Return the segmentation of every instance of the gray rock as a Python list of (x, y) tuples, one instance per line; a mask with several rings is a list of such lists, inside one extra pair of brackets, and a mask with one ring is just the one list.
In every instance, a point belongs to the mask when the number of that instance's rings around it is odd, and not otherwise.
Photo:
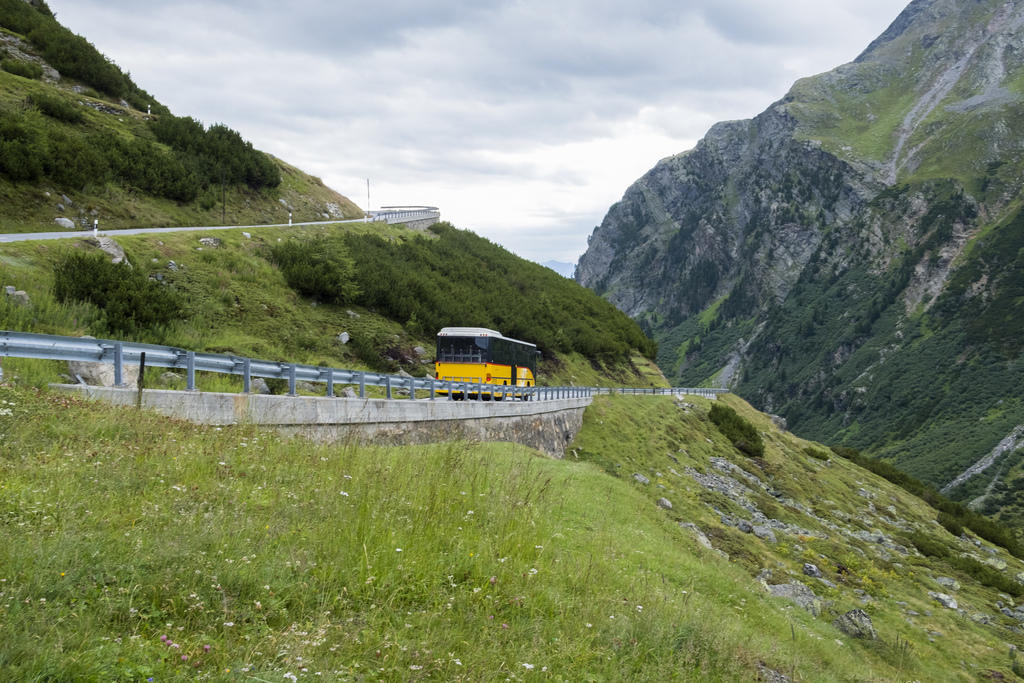
[(351, 318), (357, 318), (362, 317), (357, 313), (351, 310), (346, 310), (346, 314)]
[(929, 591), (927, 595), (946, 608), (955, 610), (958, 608), (958, 604), (955, 598), (947, 594)]
[(168, 270), (169, 270), (173, 272), (178, 272), (179, 268), (178, 264), (174, 261), (173, 260), (169, 260), (167, 266)]
[(213, 248), (217, 248), (222, 245), (222, 241), (220, 238), (210, 237), (204, 237), (199, 239), (200, 244), (207, 247)]
[(339, 342), (344, 345), (349, 342), (351, 338), (349, 333), (342, 331), (337, 337)]
[(662, 497), (657, 500), (657, 505), (662, 508), (668, 510), (672, 510), (672, 503), (666, 498)]
[[(68, 361), (68, 371), (70, 375), (91, 386), (113, 387), (115, 378), (114, 365), (111, 363), (74, 361)], [(126, 364), (122, 369), (122, 386), (133, 387), (137, 386), (139, 373), (137, 364)]]
[(245, 239), (251, 239), (251, 234), (248, 232), (244, 232), (244, 231), (241, 233)]
[(342, 397), (350, 399), (354, 398), (358, 398), (357, 392), (350, 386), (345, 386), (341, 393)]
[(267, 395), (271, 393), (266, 381), (263, 378), (257, 377), (251, 380), (250, 387), (251, 393)]
[(169, 371), (160, 374), (159, 380), (162, 385), (169, 386), (174, 386), (184, 381), (184, 378), (176, 373)]
[(54, 221), (57, 225), (66, 230), (74, 230), (76, 227), (75, 223), (70, 219), (63, 217), (59, 217), (54, 219)]
[(122, 263), (127, 263), (125, 253), (122, 247), (113, 239), (107, 236), (101, 236), (97, 238), (89, 238), (93, 244), (97, 245), (99, 249), (111, 257), (111, 263), (117, 264)]
[(775, 534), (769, 527), (761, 525), (754, 525), (751, 530), (754, 535), (759, 538), (773, 544), (777, 542)]
[(787, 421), (784, 417), (776, 415), (769, 415), (772, 422), (778, 429), (782, 431), (786, 431), (788, 425)]
[(413, 349), (413, 353), (418, 357), (422, 357), (427, 355), (427, 351), (424, 347), (420, 346), (415, 346)]
[(941, 577), (936, 577), (935, 581), (941, 586), (950, 590), (955, 591), (960, 590), (961, 586), (958, 581), (950, 577), (940, 576)]
[(753, 533), (754, 529), (753, 525), (749, 521), (745, 520), (741, 520), (735, 525), (741, 532), (748, 533)]
[(63, 203), (68, 206), (73, 206), (74, 202), (66, 195), (62, 193), (61, 198), (62, 203)]
[(821, 601), (811, 589), (805, 585), (799, 582), (794, 581), (786, 584), (767, 585), (768, 593), (775, 597), (782, 598), (793, 602), (802, 608), (810, 612), (815, 616), (819, 616), (821, 609)]
[(680, 523), (680, 526), (684, 528), (690, 529), (699, 544), (706, 549), (710, 550), (714, 549), (710, 541), (706, 535), (696, 524), (687, 522), (688, 523)]
[(321, 388), (317, 385), (306, 381), (298, 381), (296, 384), (296, 392), (300, 393), (317, 394), (322, 392)]
[(640, 483), (644, 485), (649, 485), (650, 481), (647, 477), (642, 474), (638, 473), (634, 473), (633, 478)]
[(31, 302), (28, 294), (23, 290), (17, 290), (12, 286), (5, 286), (5, 293), (8, 299), (13, 303), (18, 305), (29, 306)]
[(809, 563), (805, 563), (802, 568), (803, 573), (808, 576), (816, 578), (821, 578), (822, 574), (819, 568), (815, 564)]
[(840, 616), (832, 622), (835, 627), (850, 637), (871, 640), (875, 640), (877, 635), (869, 615), (861, 609), (854, 609)]

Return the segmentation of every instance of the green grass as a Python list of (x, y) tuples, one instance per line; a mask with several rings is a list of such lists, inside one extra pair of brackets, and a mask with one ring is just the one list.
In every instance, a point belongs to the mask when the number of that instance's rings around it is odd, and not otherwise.
[[(970, 679), (970, 670), (1006, 668), (1004, 641), (1024, 643), (998, 626), (987, 627), (940, 612), (907, 625), (899, 602), (926, 611), (931, 559), (908, 557), (899, 573), (860, 542), (837, 538), (784, 536), (775, 546), (723, 526), (708, 506), (727, 503), (671, 470), (709, 470), (709, 457), (727, 457), (823, 514), (833, 504), (843, 524), (862, 511), (849, 486), (867, 487), (905, 521), (935, 535), (914, 499), (840, 458), (827, 463), (801, 453), (808, 443), (772, 429), (768, 420), (734, 398), (727, 403), (768, 435), (763, 466), (738, 455), (707, 419), (709, 401), (693, 398), (683, 408), (667, 397), (603, 397), (587, 411), (583, 429), (565, 461), (543, 459), (527, 448), (506, 444), (454, 443), (423, 447), (381, 448), (287, 440), (249, 426), (211, 428), (0, 383), (0, 670), (7, 679), (155, 680), (281, 680), (283, 676), (353, 680), (484, 680), (541, 676), (561, 680), (752, 680), (762, 665), (800, 680)], [(753, 574), (768, 566), (780, 582), (810, 560), (834, 579), (840, 563), (847, 569), (835, 589), (815, 588), (830, 604), (819, 618), (766, 595)], [(868, 590), (876, 600), (867, 606), (882, 641), (860, 644), (830, 626), (831, 616), (859, 605), (853, 589)], [(819, 530), (811, 519), (758, 493), (751, 500), (773, 516)], [(963, 575), (960, 601), (982, 610), (995, 595)], [(730, 558), (701, 548), (680, 521), (696, 522)], [(650, 472), (653, 483), (645, 488), (631, 479), (632, 471)], [(670, 511), (653, 504), (660, 495), (674, 502)], [(943, 631), (943, 639), (930, 643), (925, 630)]]

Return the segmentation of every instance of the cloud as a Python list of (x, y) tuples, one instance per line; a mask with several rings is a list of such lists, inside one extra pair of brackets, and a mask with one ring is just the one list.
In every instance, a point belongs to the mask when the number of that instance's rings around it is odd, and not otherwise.
[(793, 81), (851, 60), (896, 17), (902, 5), (892, 0), (778, 0), (770, 4), (759, 0), (480, 0), (333, 2), (329, 0), (207, 0), (200, 2), (101, 0), (50, 0), (49, 5), (69, 28), (85, 36), (176, 113), (234, 127), (257, 146), (313, 174), (364, 204), (366, 177), (372, 178), (374, 204), (422, 203), (440, 205), (443, 215), (532, 259), (576, 260), (593, 228), (628, 185), (660, 159), (692, 146), (715, 121), (753, 116), (784, 94)]

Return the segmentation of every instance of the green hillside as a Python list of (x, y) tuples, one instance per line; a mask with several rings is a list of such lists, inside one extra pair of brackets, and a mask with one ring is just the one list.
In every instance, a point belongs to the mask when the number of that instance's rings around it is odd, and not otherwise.
[(291, 216), (297, 221), (351, 218), (363, 215), (358, 207), (314, 178), (253, 148), (239, 134), (223, 124), (205, 125), (188, 117), (175, 116), (85, 40), (57, 23), (43, 1), (30, 4), (22, 0), (0, 0), (0, 232), (24, 232), (56, 229), (55, 221), (61, 218), (83, 229), (97, 220), (106, 228), (188, 225), (283, 223)]
[[(764, 458), (751, 459), (732, 447), (708, 418), (709, 400), (605, 396), (592, 405), (566, 460), (554, 461), (512, 444), (453, 444), (402, 448), (323, 446), (247, 426), (208, 428), (5, 383), (0, 387), (0, 671), (6, 679), (111, 680), (477, 680), (542, 678), (560, 680), (1008, 680), (1024, 672), (1012, 649), (1024, 646), (1014, 605), (1024, 591), (1016, 578), (1024, 564), (970, 533), (959, 539), (935, 523), (936, 510), (871, 473), (778, 429), (736, 398), (726, 403), (764, 434)], [(856, 639), (837, 629), (832, 621), (855, 608), (869, 616), (878, 639)], [(953, 597), (958, 608), (943, 607), (930, 593)], [(771, 597), (768, 586), (802, 600)]]
[[(487, 326), (537, 344), (542, 353), (540, 384), (664, 386), (664, 380), (653, 364), (654, 346), (626, 316), (588, 290), (467, 231), (440, 224), (423, 232), (383, 224), (358, 222), (349, 224), (118, 236), (114, 244), (123, 248), (127, 263), (115, 264), (90, 234), (78, 240), (25, 242), (0, 245), (1, 285), (27, 292), (29, 305), (7, 296), (0, 297), (0, 329), (124, 339), (267, 359), (392, 372), (402, 370), (418, 376), (432, 372), (436, 331), (448, 325)], [(9, 367), (37, 384), (58, 380), (57, 364), (9, 360)], [(212, 377), (210, 387), (229, 380)]]

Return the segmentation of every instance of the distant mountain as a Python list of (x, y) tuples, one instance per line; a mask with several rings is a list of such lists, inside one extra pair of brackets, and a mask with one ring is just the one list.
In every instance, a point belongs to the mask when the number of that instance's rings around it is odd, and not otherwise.
[(0, 233), (91, 226), (96, 219), (106, 228), (164, 225), (250, 224), (304, 220), (361, 217), (360, 208), (316, 179), (257, 150), (226, 125), (205, 126), (189, 117), (177, 117), (95, 49), (89, 42), (59, 24), (43, 0), (0, 0)]
[(575, 268), (575, 264), (573, 263), (562, 262), (553, 260), (549, 260), (540, 264), (553, 270), (563, 276), (569, 278), (573, 277)]
[(814, 438), (868, 449), (936, 486), (944, 486), (990, 455), (991, 466), (955, 485), (951, 495), (1020, 522), (1024, 466), (1017, 445), (1024, 430), (1024, 361), (1024, 219), (1020, 190), (1024, 174), (1024, 2), (916, 0), (856, 60), (827, 73), (798, 81), (786, 96), (753, 119), (716, 124), (693, 150), (665, 159), (628, 189), (595, 231), (575, 277), (639, 321), (660, 343), (659, 364), (672, 381), (688, 384), (705, 381), (731, 387), (763, 409), (785, 416), (794, 431)]

